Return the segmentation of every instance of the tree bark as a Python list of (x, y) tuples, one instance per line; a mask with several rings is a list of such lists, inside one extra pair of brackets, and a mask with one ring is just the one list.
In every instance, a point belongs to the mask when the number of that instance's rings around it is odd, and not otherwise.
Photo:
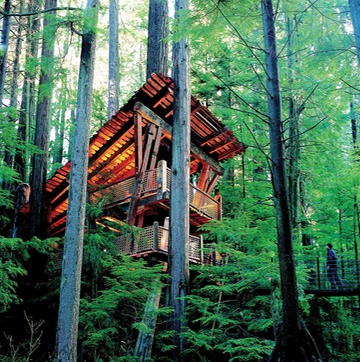
[[(1, 35), (0, 46), (0, 107), (2, 107), (4, 94), (4, 89), (6, 70), (6, 65), (8, 45), (10, 29), (10, 16), (4, 16), (3, 18)], [(9, 13), (11, 5), (11, 0), (5, 0), (4, 9), (4, 13)]]
[(119, 103), (119, 47), (119, 7), (118, 0), (110, 0), (109, 13), (109, 67), (108, 102), (108, 120), (118, 111)]
[[(17, 28), (15, 32), (16, 40), (15, 51), (15, 55), (13, 61), (12, 69), (11, 74), (10, 99), (10, 103), (11, 113), (9, 117), (9, 122), (15, 123), (16, 120), (13, 116), (12, 110), (15, 110), (17, 107), (18, 85), (19, 75), (19, 65), (21, 56), (22, 44), (22, 33), (23, 25), (21, 20), (19, 19)], [(14, 158), (13, 153), (6, 149), (4, 159), (5, 163), (9, 168), (13, 168), (14, 164)], [(2, 186), (4, 190), (11, 190), (13, 183), (10, 181), (8, 182), (4, 180)], [(24, 5), (23, 0), (19, 4), (19, 11), (22, 12)]]
[[(62, 163), (64, 151), (65, 126), (65, 117), (67, 110), (68, 105), (67, 103), (68, 99), (68, 95), (66, 91), (63, 91), (58, 94), (59, 100), (58, 104), (60, 106), (57, 113), (56, 118), (58, 119), (58, 123), (55, 129), (55, 135), (54, 146), (52, 152), (53, 165), (57, 166), (57, 165)], [(62, 85), (63, 85), (62, 89), (65, 90), (64, 81), (62, 81)]]
[[(34, 87), (36, 75), (36, 70), (25, 69), (22, 91), (22, 95), (19, 116), (18, 139), (20, 144), (30, 144), (31, 136), (31, 125), (33, 121), (35, 112), (35, 108), (34, 104), (35, 94)], [(26, 33), (26, 65), (38, 57), (38, 41), (34, 35), (39, 31), (40, 24), (38, 15), (33, 15), (28, 17), (28, 27)], [(18, 173), (21, 180), (25, 182), (29, 182), (29, 175), (30, 171), (29, 162), (30, 157), (26, 147), (25, 151), (17, 151), (15, 157), (15, 168)], [(40, 9), (39, 2), (41, 1), (37, 0), (28, 4), (28, 12), (35, 12)]]
[(349, 3), (351, 16), (354, 30), (356, 48), (357, 52), (358, 62), (360, 66), (360, 0), (348, 0)]
[(288, 171), (289, 189), (289, 199), (291, 215), (292, 228), (298, 240), (300, 240), (300, 160), (300, 151), (299, 128), (299, 115), (297, 111), (297, 105), (293, 95), (293, 64), (292, 41), (292, 30), (290, 18), (287, 18), (287, 44), (288, 72), (289, 94), (289, 133), (288, 156)]
[(265, 51), (266, 73), (267, 78), (266, 85), (268, 96), (268, 107), (270, 142), (272, 180), (276, 213), (278, 249), (281, 282), (282, 304), (282, 324), (276, 336), (276, 345), (270, 360), (286, 362), (297, 361), (322, 360), (315, 345), (302, 320), (300, 315), (294, 258), (293, 252), (291, 218), (287, 189), (287, 182), (286, 173), (281, 100), (274, 19), (272, 0), (261, 0), (263, 22)]
[(77, 342), (80, 294), (81, 271), (82, 261), (87, 180), (89, 141), (92, 93), (93, 85), (96, 38), (95, 31), (97, 25), (99, 0), (88, 0), (85, 10), (83, 35), (81, 53), (78, 86), (77, 107), (71, 166), (67, 220), (64, 244), (64, 251), (60, 292), (60, 300), (56, 340), (55, 361), (77, 361)]
[[(32, 190), (31, 194), (30, 233), (30, 237), (36, 235), (41, 238), (47, 237), (46, 233), (47, 217), (47, 209), (45, 198), (45, 192), (47, 171), (49, 144), (49, 139), (53, 82), (54, 56), (56, 26), (53, 18), (55, 14), (54, 10), (45, 14), (43, 24), (43, 35), (40, 76), (38, 98), (34, 144), (41, 153), (34, 154), (32, 162), (32, 169), (31, 184)], [(56, 7), (57, 0), (46, 0), (43, 8), (48, 9)]]
[(149, 5), (148, 35), (147, 52), (147, 66), (146, 77), (149, 78), (152, 73), (161, 73), (167, 76), (168, 70), (168, 45), (166, 40), (164, 40), (168, 34), (168, 4), (167, 0), (150, 0)]
[[(190, 170), (190, 85), (189, 62), (189, 48), (187, 39), (183, 37), (173, 44), (173, 68), (174, 90), (174, 109), (172, 139), (173, 144), (172, 161), (170, 224), (170, 238), (169, 263), (171, 279), (171, 291), (170, 295), (171, 305), (174, 310), (172, 318), (172, 328), (175, 332), (174, 343), (174, 361), (182, 361), (182, 353), (185, 347), (185, 339), (183, 333), (185, 331), (186, 323), (185, 309), (186, 305), (184, 298), (187, 292), (189, 277), (189, 196)], [(176, 0), (175, 5), (175, 21), (182, 25), (184, 13), (190, 8), (187, 0)]]
[(142, 321), (146, 326), (148, 328), (147, 331), (140, 331), (138, 337), (136, 345), (134, 352), (134, 356), (138, 356), (140, 362), (145, 362), (151, 360), (151, 356), (152, 348), (154, 337), (158, 311), (160, 302), (161, 292), (162, 289), (160, 285), (155, 285), (150, 293), (146, 303), (143, 320)]

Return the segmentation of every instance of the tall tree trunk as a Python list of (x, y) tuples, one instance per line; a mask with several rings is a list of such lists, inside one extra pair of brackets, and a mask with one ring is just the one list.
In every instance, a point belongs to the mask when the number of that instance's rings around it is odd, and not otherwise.
[(53, 152), (52, 151), (53, 164), (58, 164), (62, 163), (64, 151), (65, 124), (65, 117), (68, 105), (67, 106), (68, 95), (66, 91), (64, 86), (62, 86), (63, 91), (58, 94), (59, 100), (58, 104), (60, 105), (57, 116), (58, 122), (56, 126), (55, 132), (55, 136)]
[(357, 47), (357, 54), (359, 66), (360, 66), (360, 0), (348, 0), (349, 3), (351, 16), (354, 30), (356, 49)]
[[(22, 96), (19, 115), (18, 142), (26, 145), (31, 143), (31, 125), (34, 118), (34, 104), (35, 94), (34, 87), (36, 75), (36, 69), (26, 69), (24, 73)], [(38, 41), (35, 35), (39, 30), (39, 26), (40, 24), (38, 15), (33, 15), (28, 17), (28, 27), (26, 33), (26, 55), (25, 63), (28, 64), (38, 57)], [(25, 151), (17, 151), (15, 158), (15, 168), (18, 173), (21, 180), (25, 182), (29, 182), (30, 162), (29, 152), (26, 146)], [(34, 12), (40, 9), (40, 0), (36, 0), (28, 4), (28, 13)]]
[(119, 5), (118, 0), (110, 0), (109, 13), (109, 74), (108, 97), (108, 120), (118, 111), (119, 103), (119, 47)]
[(97, 21), (99, 0), (88, 0), (85, 10), (84, 23), (78, 85), (77, 108), (75, 123), (75, 130), (73, 142), (73, 153), (71, 163), (71, 167), (67, 219), (64, 244), (64, 254), (63, 258), (60, 297), (56, 342), (55, 361), (77, 361), (77, 342), (79, 311), (81, 272), (82, 261), (84, 228), (86, 197), (88, 166), (89, 136), (90, 130), (91, 109), (94, 72)]
[(140, 362), (145, 362), (151, 360), (151, 356), (152, 348), (154, 337), (158, 311), (159, 307), (162, 287), (158, 284), (154, 285), (153, 289), (150, 293), (147, 300), (143, 317), (142, 322), (146, 325), (147, 329), (146, 331), (142, 330), (139, 333), (134, 352), (134, 356), (138, 356)]
[[(0, 109), (2, 106), (4, 94), (4, 89), (6, 70), (6, 65), (8, 46), (9, 37), (10, 29), (10, 17), (5, 15), (3, 18), (1, 35), (0, 46)], [(11, 4), (11, 0), (5, 0), (4, 8), (3, 10), (5, 14), (10, 13)]]
[[(353, 228), (354, 238), (353, 236), (354, 242), (354, 254), (356, 265), (356, 279), (358, 287), (360, 287), (360, 268), (358, 250), (358, 237), (360, 233), (360, 221), (359, 204), (357, 194), (355, 191), (354, 196), (354, 217)], [(351, 129), (352, 133), (353, 147), (356, 148), (358, 147), (357, 143), (358, 137), (357, 116), (355, 111), (354, 102), (350, 102), (350, 107)], [(360, 187), (356, 182), (355, 187)], [(358, 298), (360, 302), (360, 295)]]
[(268, 96), (268, 109), (269, 121), (272, 180), (276, 213), (278, 246), (282, 299), (282, 325), (276, 337), (276, 345), (270, 360), (285, 362), (298, 361), (321, 360), (315, 344), (305, 326), (300, 315), (294, 258), (293, 252), (291, 218), (287, 188), (282, 116), (281, 101), (274, 20), (272, 0), (261, 0), (264, 32), (265, 51), (266, 73), (267, 79), (266, 84)]
[[(173, 44), (173, 68), (174, 90), (174, 107), (172, 139), (173, 144), (172, 159), (171, 186), (170, 229), (170, 241), (169, 262), (171, 281), (170, 301), (174, 310), (172, 318), (172, 328), (175, 332), (174, 343), (174, 361), (182, 361), (182, 353), (185, 347), (185, 340), (184, 335), (186, 324), (185, 308), (186, 304), (184, 298), (187, 292), (189, 277), (189, 196), (190, 172), (190, 89), (189, 58), (189, 47), (187, 39), (183, 37)], [(184, 14), (189, 8), (188, 0), (175, 0), (175, 20), (183, 27)]]
[(167, 76), (168, 68), (168, 45), (165, 39), (168, 34), (168, 4), (167, 0), (149, 0), (148, 32), (147, 53), (147, 66), (146, 77), (149, 78), (152, 73), (161, 73)]
[[(18, 86), (19, 76), (20, 71), (19, 67), (22, 47), (22, 27), (23, 29), (22, 19), (19, 19), (17, 28), (15, 33), (16, 37), (15, 53), (13, 61), (12, 70), (10, 93), (10, 103), (11, 113), (9, 117), (9, 121), (15, 123), (16, 120), (13, 116), (13, 112), (17, 107)], [(4, 159), (5, 163), (9, 168), (13, 168), (14, 162), (14, 157), (13, 153), (6, 149)], [(12, 186), (12, 182), (6, 182), (4, 179), (2, 186), (4, 190), (11, 190)], [(21, 0), (19, 4), (19, 13), (23, 13), (24, 2)]]
[[(48, 209), (46, 204), (45, 195), (49, 145), (49, 135), (51, 112), (52, 89), (53, 79), (54, 57), (54, 46), (56, 27), (54, 19), (55, 15), (55, 11), (50, 11), (44, 15), (43, 28), (43, 37), (41, 58), (40, 79), (39, 83), (38, 100), (36, 116), (36, 124), (34, 140), (34, 144), (41, 153), (34, 154), (32, 162), (31, 189), (32, 188), (30, 201), (31, 205), (30, 222), (30, 237), (36, 235), (42, 238), (46, 238), (47, 212)], [(43, 8), (48, 9), (56, 8), (57, 0), (46, 0)]]
[(297, 106), (293, 96), (293, 64), (292, 41), (292, 27), (290, 18), (287, 18), (287, 46), (288, 69), (289, 97), (289, 136), (288, 155), (289, 173), (288, 177), (289, 183), (289, 199), (291, 215), (292, 229), (298, 237), (300, 233), (299, 225), (300, 227), (300, 173), (299, 169), (300, 157), (299, 126), (299, 116), (297, 110)]

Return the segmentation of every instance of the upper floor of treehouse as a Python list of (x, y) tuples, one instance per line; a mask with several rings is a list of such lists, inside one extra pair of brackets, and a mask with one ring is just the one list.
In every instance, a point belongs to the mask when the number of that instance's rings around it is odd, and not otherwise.
[[(90, 202), (100, 203), (106, 216), (141, 227), (149, 225), (156, 221), (161, 222), (168, 214), (170, 189), (174, 84), (171, 78), (158, 74), (153, 74), (147, 81), (119, 111), (107, 122), (98, 131), (90, 140), (88, 174), (88, 189)], [(208, 221), (221, 218), (221, 198), (213, 192), (218, 179), (223, 173), (221, 162), (244, 152), (245, 147), (228, 128), (194, 97), (191, 97), (191, 138), (190, 175), (196, 175), (196, 181), (190, 185), (190, 223), (193, 231)], [(57, 170), (47, 183), (46, 190), (50, 205), (49, 215), (50, 235), (61, 235), (65, 229), (71, 161)]]

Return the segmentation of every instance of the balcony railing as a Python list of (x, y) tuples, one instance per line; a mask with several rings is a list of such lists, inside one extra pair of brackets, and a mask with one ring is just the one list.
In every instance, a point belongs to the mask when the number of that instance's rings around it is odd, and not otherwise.
[[(166, 162), (164, 161), (154, 170), (145, 172), (141, 185), (140, 196), (144, 198), (151, 196), (156, 195), (159, 200), (166, 198), (169, 198), (171, 179), (171, 170), (166, 167)], [(135, 177), (131, 177), (110, 186), (104, 188), (92, 193), (90, 196), (91, 201), (94, 202), (101, 199), (105, 199), (105, 207), (124, 202), (128, 202), (131, 198), (135, 182)], [(221, 220), (221, 204), (209, 195), (192, 184), (190, 184), (190, 207), (199, 213), (209, 218), (217, 220)]]
[[(168, 229), (162, 227), (156, 222), (151, 226), (139, 229), (132, 233), (118, 236), (114, 243), (117, 251), (130, 255), (141, 255), (148, 252), (155, 252), (167, 254), (168, 252), (168, 245), (169, 233)], [(204, 259), (203, 254), (203, 244), (202, 237), (198, 237), (190, 235), (189, 246), (189, 260), (195, 262), (203, 262)]]

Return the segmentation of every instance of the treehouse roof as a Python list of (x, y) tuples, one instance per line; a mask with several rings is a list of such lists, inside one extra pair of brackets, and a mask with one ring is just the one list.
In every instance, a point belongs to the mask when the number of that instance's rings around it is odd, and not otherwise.
[[(149, 123), (155, 118), (159, 119), (169, 129), (163, 128), (163, 132), (167, 138), (171, 140), (171, 128), (173, 120), (174, 85), (173, 79), (160, 74), (153, 74), (147, 81), (120, 110), (93, 135), (90, 141), (89, 154), (88, 183), (96, 188), (99, 184), (108, 185), (122, 178), (128, 177), (135, 173), (135, 166), (134, 125), (133, 116), (138, 111), (145, 110), (143, 114), (143, 123)], [(223, 123), (194, 97), (191, 97), (191, 134), (192, 152), (194, 147), (199, 152), (191, 155), (191, 162), (196, 165), (205, 159), (201, 155), (206, 155), (206, 159), (215, 170), (219, 162), (233, 157), (243, 152), (246, 148)], [(53, 202), (64, 194), (68, 187), (70, 167), (70, 161), (65, 165), (57, 170), (53, 176), (47, 181), (46, 190)]]

